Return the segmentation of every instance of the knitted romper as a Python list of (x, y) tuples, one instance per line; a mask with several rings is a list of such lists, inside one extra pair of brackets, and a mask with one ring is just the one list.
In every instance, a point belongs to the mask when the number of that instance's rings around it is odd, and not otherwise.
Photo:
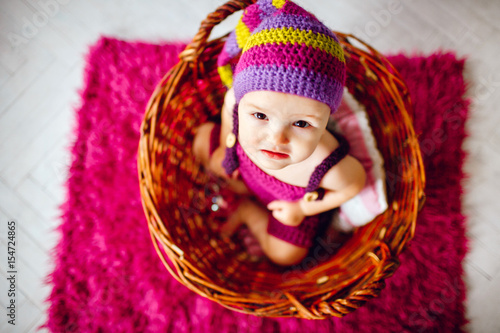
[[(242, 179), (247, 186), (259, 200), (262, 204), (266, 205), (275, 200), (280, 200), (293, 201), (302, 200), (307, 193), (317, 192), (318, 196), (316, 200), (322, 200), (325, 191), (319, 187), (321, 181), (325, 174), (348, 154), (349, 150), (349, 144), (341, 135), (333, 134), (339, 142), (338, 147), (316, 167), (310, 178), (306, 188), (296, 186), (285, 183), (265, 173), (251, 161), (238, 143), (236, 143), (236, 155), (239, 161), (239, 170)], [(311, 247), (319, 229), (324, 223), (328, 221), (331, 215), (331, 211), (312, 216), (307, 216), (300, 225), (296, 227), (284, 225), (269, 214), (269, 221), (267, 230), (269, 234), (280, 239), (297, 246), (307, 248)], [(210, 151), (213, 152), (217, 144), (220, 130), (220, 126), (216, 125), (212, 132), (211, 145)]]

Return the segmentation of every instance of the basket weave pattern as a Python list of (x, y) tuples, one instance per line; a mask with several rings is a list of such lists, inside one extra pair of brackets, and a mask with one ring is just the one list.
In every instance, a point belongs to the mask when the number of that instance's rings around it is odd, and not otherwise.
[[(236, 311), (262, 316), (322, 319), (334, 316), (341, 317), (357, 309), (370, 299), (377, 296), (385, 286), (384, 280), (392, 275), (399, 265), (398, 257), (413, 237), (417, 214), (425, 199), (424, 188), (425, 180), (418, 141), (413, 129), (411, 104), (405, 84), (390, 63), (374, 49), (358, 40), (354, 36), (336, 32), (345, 53), (347, 69), (347, 87), (354, 97), (366, 107), (372, 129), (385, 164), (389, 209), (366, 226), (356, 230), (334, 255), (315, 260), (316, 264), (306, 268), (292, 271), (277, 267), (266, 261), (255, 261), (238, 242), (221, 239), (217, 230), (217, 223), (211, 214), (208, 196), (211, 191), (216, 191), (221, 184), (213, 180), (193, 158), (192, 141), (196, 127), (220, 114), (225, 91), (217, 71), (216, 61), (224, 43), (225, 37), (208, 42), (208, 37), (213, 27), (234, 12), (244, 8), (254, 1), (233, 1), (220, 7), (203, 21), (197, 35), (181, 54), (179, 63), (167, 73), (157, 87), (148, 104), (142, 125), (138, 156), (138, 166), (142, 201), (153, 243), (166, 268), (180, 282), (197, 293)], [(362, 44), (362, 48), (352, 44), (353, 39)]]

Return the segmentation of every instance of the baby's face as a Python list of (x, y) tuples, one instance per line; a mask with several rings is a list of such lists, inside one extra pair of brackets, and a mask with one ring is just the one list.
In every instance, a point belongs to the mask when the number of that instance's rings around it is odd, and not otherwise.
[(262, 169), (278, 170), (290, 165), (304, 161), (314, 152), (326, 128), (330, 113), (330, 108), (325, 104), (315, 100), (304, 97), (282, 93), (266, 91), (256, 91), (248, 93), (241, 99), (238, 110), (239, 114), (239, 134), (238, 139), (241, 146), (253, 162)]

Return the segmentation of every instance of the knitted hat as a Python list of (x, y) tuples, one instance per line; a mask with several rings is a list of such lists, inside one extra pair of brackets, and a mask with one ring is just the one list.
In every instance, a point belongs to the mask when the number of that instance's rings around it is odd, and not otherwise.
[(230, 174), (239, 166), (233, 145), (238, 131), (238, 104), (245, 94), (252, 91), (270, 91), (288, 93), (317, 100), (328, 105), (332, 114), (341, 102), (346, 73), (344, 54), (336, 36), (313, 15), (291, 1), (283, 0), (260, 0), (246, 8), (234, 31), (230, 34), (218, 59), (218, 71), (224, 84), (229, 88), (234, 87), (236, 102), (233, 117), (233, 136), (223, 163), (227, 173)]
[[(237, 104), (247, 92), (264, 90), (287, 93), (314, 99), (327, 104), (333, 113), (340, 103), (346, 76), (344, 54), (336, 36), (323, 24), (311, 14), (291, 1), (281, 0), (260, 0), (246, 8), (234, 31), (230, 35), (218, 59), (219, 71), (222, 80), (227, 87), (234, 87)], [(236, 57), (241, 54), (239, 60), (235, 65)]]

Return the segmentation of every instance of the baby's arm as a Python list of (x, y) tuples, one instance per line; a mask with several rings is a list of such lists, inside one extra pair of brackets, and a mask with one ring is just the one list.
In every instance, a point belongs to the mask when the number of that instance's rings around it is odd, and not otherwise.
[(366, 181), (366, 174), (364, 168), (358, 160), (348, 155), (333, 168), (326, 173), (320, 184), (321, 187), (325, 189), (325, 194), (322, 200), (310, 201), (300, 200), (299, 203), (305, 215), (309, 216), (318, 214), (338, 207), (345, 202), (351, 199), (363, 189)]
[(275, 218), (282, 223), (287, 225), (296, 226), (300, 224), (306, 216), (316, 215), (338, 207), (345, 202), (352, 198), (361, 191), (365, 184), (366, 178), (366, 174), (360, 162), (351, 156), (348, 155), (334, 167), (327, 172), (323, 178), (320, 186), (326, 190), (323, 199), (314, 201), (307, 201), (302, 199), (295, 202), (290, 202), (279, 200), (271, 202), (268, 206)]

